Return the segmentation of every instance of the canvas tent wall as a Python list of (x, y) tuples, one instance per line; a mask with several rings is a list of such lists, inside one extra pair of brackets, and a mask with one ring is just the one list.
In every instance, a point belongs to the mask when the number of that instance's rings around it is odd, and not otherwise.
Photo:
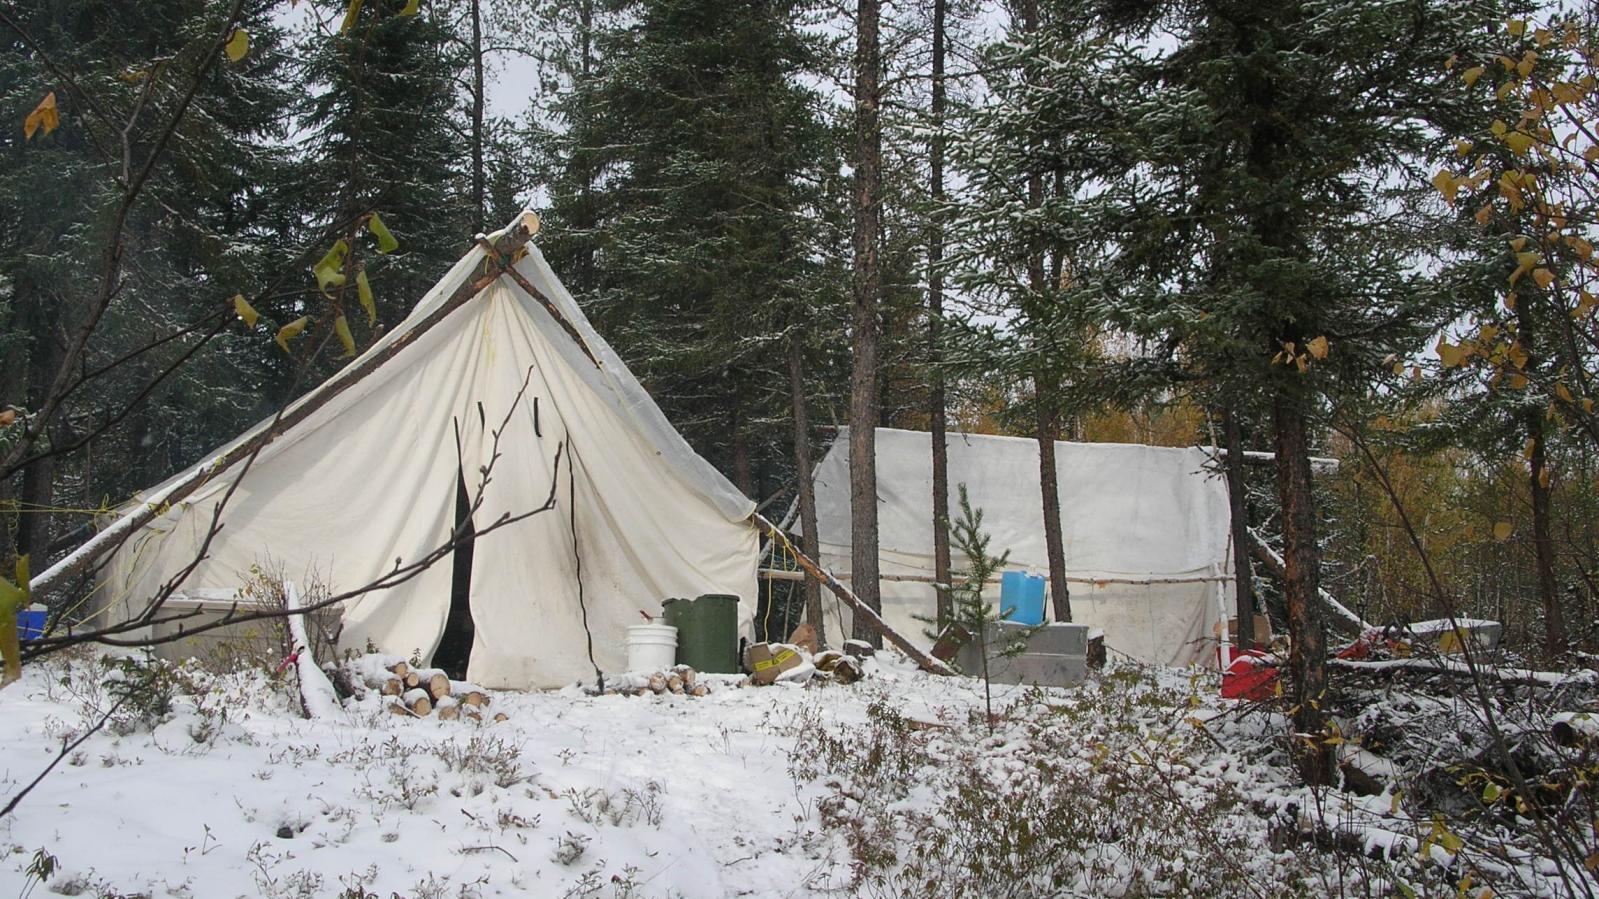
[[(1109, 647), (1145, 662), (1180, 665), (1215, 662), (1215, 631), (1223, 601), (1232, 594), (1226, 483), (1208, 469), (1202, 449), (1058, 442), (1056, 456), (1065, 550), (1074, 620), (1104, 629)], [(923, 432), (879, 428), (876, 437), (882, 597), (886, 622), (924, 646), (931, 644), (929, 619), (935, 614), (930, 435)], [(1037, 443), (1033, 439), (951, 433), (948, 439), (951, 520), (959, 514), (957, 485), (965, 483), (974, 508), (981, 508), (994, 554), (1010, 550), (1009, 569), (1048, 575), (1042, 520)], [(848, 433), (842, 429), (814, 473), (822, 563), (842, 577), (851, 571)], [(827, 597), (826, 623), (832, 633), (849, 633), (850, 611)], [(997, 602), (997, 583), (986, 593)]]
[[(240, 465), (225, 469), (125, 542), (103, 569), (98, 594), (106, 617), (134, 615), (167, 579), (194, 559), (218, 501), (239, 480), (207, 555), (184, 583), (185, 590), (233, 589), (253, 564), (271, 564), (303, 585), (313, 578), (345, 591), (447, 543), (454, 527), (459, 480), (475, 494), (481, 468), (490, 464), (496, 428), (509, 416), (475, 527), (540, 506), (551, 493), (557, 445), (564, 443), (554, 509), (478, 537), (471, 557), (470, 610), (475, 629), (468, 676), (487, 687), (551, 687), (593, 675), (587, 656), (589, 631), (598, 665), (613, 672), (624, 667), (623, 630), (668, 597), (714, 592), (738, 595), (745, 633), (753, 616), (758, 535), (748, 521), (754, 505), (690, 448), (591, 325), (534, 246), (514, 269), (551, 303), (575, 335), (505, 274), (366, 377), (267, 446), (241, 480)], [(451, 598), (452, 564), (448, 556), (405, 583), (355, 599), (345, 611), (342, 644), (428, 658), (439, 644)], [(484, 271), (485, 251), (475, 247), (391, 330), (350, 367), (396, 341), (443, 304), (459, 285)], [(165, 484), (134, 500), (160, 502)]]

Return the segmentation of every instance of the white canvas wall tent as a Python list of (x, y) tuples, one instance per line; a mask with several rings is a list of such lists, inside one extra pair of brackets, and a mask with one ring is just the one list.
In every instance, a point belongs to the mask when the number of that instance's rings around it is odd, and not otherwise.
[[(1073, 619), (1105, 630), (1107, 646), (1136, 659), (1162, 665), (1215, 664), (1215, 630), (1224, 600), (1231, 602), (1230, 518), (1225, 482), (1208, 468), (1204, 449), (1060, 442), (1055, 446)], [(926, 647), (935, 610), (930, 433), (878, 428), (876, 440), (883, 612), (887, 623)], [(973, 507), (982, 509), (993, 553), (1010, 552), (1008, 568), (1047, 576), (1037, 442), (1027, 438), (950, 433), (948, 440), (951, 521), (959, 514), (957, 485), (965, 483)], [(843, 577), (851, 570), (848, 429), (842, 429), (814, 474), (822, 563)], [(849, 633), (850, 610), (826, 596), (827, 624), (834, 633)], [(990, 596), (997, 602), (1000, 585), (993, 584)]]
[[(537, 508), (554, 492), (557, 508), (482, 535), (472, 545), (469, 603), (474, 628), (468, 677), (489, 687), (551, 687), (593, 675), (587, 654), (589, 632), (600, 668), (615, 671), (624, 666), (624, 629), (668, 597), (716, 593), (738, 594), (745, 633), (753, 616), (758, 534), (748, 519), (755, 505), (688, 445), (593, 327), (532, 244), (521, 259), (422, 334), (410, 333), (487, 270), (485, 248), (470, 250), (402, 321), (348, 366), (346, 373), (400, 345), (399, 352), (271, 441), (241, 478), (241, 465), (227, 465), (124, 542), (102, 570), (98, 593), (108, 620), (137, 614), (166, 581), (196, 557), (217, 502), (238, 481), (206, 556), (183, 584), (186, 592), (236, 588), (252, 564), (270, 561), (297, 580), (311, 573), (337, 590), (350, 590), (450, 542), (460, 483), (473, 495), (494, 450), (493, 430), (505, 423), (475, 527)], [(446, 557), (405, 583), (358, 597), (345, 610), (341, 644), (429, 658), (440, 643), (451, 601), (452, 560)], [(194, 468), (133, 501), (159, 504)], [(268, 422), (229, 445), (240, 446)], [(556, 450), (565, 444), (556, 482)]]

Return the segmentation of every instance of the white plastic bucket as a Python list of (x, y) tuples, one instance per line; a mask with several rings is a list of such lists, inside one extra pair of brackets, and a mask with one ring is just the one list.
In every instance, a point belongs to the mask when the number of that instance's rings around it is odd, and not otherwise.
[(676, 662), (677, 628), (671, 626), (655, 624), (630, 625), (627, 629), (627, 650), (628, 670), (632, 672), (650, 673), (669, 670)]

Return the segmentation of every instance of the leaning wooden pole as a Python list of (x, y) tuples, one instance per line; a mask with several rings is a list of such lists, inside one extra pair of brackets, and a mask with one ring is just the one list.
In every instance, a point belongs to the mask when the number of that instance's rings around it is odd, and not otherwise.
[(757, 512), (751, 515), (760, 529), (784, 546), (792, 555), (803, 571), (831, 592), (852, 609), (856, 621), (864, 622), (879, 633), (890, 643), (905, 653), (923, 670), (933, 674), (950, 675), (956, 673), (946, 665), (918, 648), (886, 623), (881, 616), (858, 598), (851, 589), (800, 550), (781, 529)]
[(524, 215), (492, 243), (498, 255), (487, 258), (482, 273), (461, 283), (438, 308), (383, 348), (342, 371), (292, 404), (282, 415), (236, 445), (195, 467), (190, 473), (149, 498), (31, 581), (32, 592), (42, 595), (59, 586), (120, 545), (174, 502), (179, 502), (223, 472), (246, 459), (306, 419), (350, 387), (372, 374), (500, 277), (515, 254), (538, 231), (538, 219), (529, 213)]

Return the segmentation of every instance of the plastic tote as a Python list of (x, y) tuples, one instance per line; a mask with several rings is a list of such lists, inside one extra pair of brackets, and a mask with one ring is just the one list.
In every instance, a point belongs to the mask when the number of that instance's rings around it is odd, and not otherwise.
[(627, 627), (627, 649), (628, 671), (646, 673), (665, 671), (673, 667), (676, 661), (677, 639), (677, 629), (671, 626), (656, 624), (642, 624)]
[(17, 611), (17, 626), (19, 639), (24, 641), (37, 639), (43, 636), (47, 621), (48, 613), (47, 607), (37, 603), (25, 609)]
[(1007, 571), (1002, 574), (1000, 605), (1002, 619), (1036, 627), (1044, 622), (1044, 610), (1045, 578), (1019, 571)]

